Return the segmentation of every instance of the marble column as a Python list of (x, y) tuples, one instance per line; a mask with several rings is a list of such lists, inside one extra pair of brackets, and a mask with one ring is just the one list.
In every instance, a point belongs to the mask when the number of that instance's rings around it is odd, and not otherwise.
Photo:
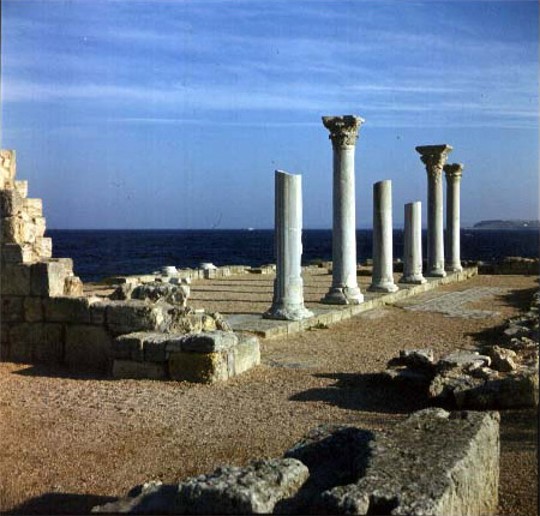
[(373, 265), (372, 282), (368, 291), (381, 292), (395, 292), (399, 288), (394, 284), (393, 271), (393, 238), (392, 215), (392, 201), (391, 180), (385, 180), (373, 184)]
[(322, 118), (323, 124), (330, 132), (329, 138), (332, 142), (333, 150), (333, 223), (332, 246), (333, 268), (332, 284), (328, 292), (320, 302), (330, 304), (359, 304), (364, 300), (357, 283), (356, 230), (355, 201), (355, 170), (354, 159), (355, 147), (359, 129), (364, 120), (360, 117), (349, 115), (347, 116), (326, 116)]
[(422, 270), (422, 239), (421, 216), (421, 202), (417, 201), (412, 203), (405, 204), (404, 233), (403, 275), (399, 281), (402, 283), (423, 284), (427, 280), (423, 277)]
[(312, 317), (313, 313), (305, 308), (303, 294), (303, 280), (301, 274), (301, 266), (302, 244), (301, 240), (302, 226), (302, 205), (301, 176), (291, 174), (278, 170), (275, 174), (275, 236), (276, 258), (276, 278), (274, 282), (274, 291), (272, 307), (262, 316), (266, 318), (290, 320), (299, 320)]
[(460, 186), (463, 168), (463, 164), (454, 163), (454, 164), (445, 164), (444, 169), (447, 185), (447, 200), (446, 223), (446, 247), (447, 251), (446, 268), (447, 271), (457, 272), (462, 271), (460, 255)]
[(442, 145), (433, 145), (416, 147), (416, 151), (421, 155), (421, 160), (425, 164), (428, 177), (428, 205), (427, 236), (427, 268), (426, 275), (433, 277), (442, 277), (446, 276), (444, 260), (444, 237), (442, 171), (448, 155), (454, 149), (449, 145), (444, 144)]

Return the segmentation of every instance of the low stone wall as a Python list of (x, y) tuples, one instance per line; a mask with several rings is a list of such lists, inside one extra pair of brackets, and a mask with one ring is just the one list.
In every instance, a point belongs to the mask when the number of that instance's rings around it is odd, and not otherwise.
[(258, 338), (251, 336), (238, 336), (232, 332), (215, 331), (196, 334), (171, 334), (151, 332), (140, 332), (124, 335), (114, 340), (112, 353), (113, 359), (112, 375), (117, 378), (143, 378), (166, 379), (204, 383), (212, 383), (225, 380), (242, 373), (260, 363), (260, 352)]
[(429, 409), (415, 413), (388, 433), (373, 433), (353, 427), (318, 427), (284, 454), (283, 458), (254, 461), (244, 467), (221, 467), (211, 474), (187, 479), (176, 485), (167, 485), (153, 481), (133, 490), (131, 496), (94, 508), (93, 513), (184, 514), (242, 514), (265, 513), (288, 514), (384, 514), (400, 515), (413, 514), (449, 516), (467, 514), (471, 516), (495, 514), (498, 502), (499, 456), (499, 417), (497, 413), (447, 412), (441, 409)]

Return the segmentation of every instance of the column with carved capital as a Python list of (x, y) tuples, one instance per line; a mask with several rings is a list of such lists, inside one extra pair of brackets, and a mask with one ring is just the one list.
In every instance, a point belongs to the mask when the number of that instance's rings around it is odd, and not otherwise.
[(446, 164), (444, 168), (447, 184), (447, 201), (446, 224), (446, 244), (447, 252), (446, 271), (458, 272), (462, 270), (460, 255), (460, 186), (463, 168), (463, 164), (455, 163), (453, 164)]
[(448, 155), (453, 149), (450, 145), (442, 144), (444, 145), (433, 145), (416, 147), (416, 151), (421, 155), (421, 160), (425, 164), (428, 178), (428, 209), (427, 232), (427, 268), (426, 275), (433, 277), (442, 277), (446, 276), (444, 258), (443, 196), (442, 181), (442, 175), (443, 167), (447, 159)]
[(360, 117), (349, 115), (347, 116), (327, 116), (322, 118), (324, 126), (329, 130), (333, 148), (333, 227), (332, 242), (333, 274), (331, 287), (321, 302), (331, 304), (359, 304), (364, 300), (357, 283), (356, 230), (355, 199), (355, 170), (354, 159), (355, 147), (359, 129), (364, 120)]

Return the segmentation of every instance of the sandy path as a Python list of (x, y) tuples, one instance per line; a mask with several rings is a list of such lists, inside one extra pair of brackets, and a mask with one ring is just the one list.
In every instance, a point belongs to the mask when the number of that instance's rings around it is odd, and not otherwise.
[[(439, 313), (407, 311), (394, 306), (366, 313), (327, 329), (316, 330), (263, 343), (263, 365), (222, 385), (207, 386), (173, 382), (119, 381), (63, 376), (57, 371), (6, 363), (0, 364), (0, 436), (2, 440), (2, 459), (0, 465), (0, 510), (83, 513), (106, 497), (122, 495), (135, 485), (154, 478), (170, 483), (194, 474), (209, 472), (223, 463), (241, 464), (255, 457), (278, 456), (311, 428), (321, 423), (353, 423), (368, 429), (385, 429), (423, 404), (414, 392), (394, 388), (375, 375), (398, 350), (407, 347), (432, 347), (439, 353), (472, 346), (477, 338), (496, 339), (490, 330), (518, 312), (537, 283), (529, 276), (481, 276), (463, 283), (441, 287), (440, 293), (479, 287), (498, 287), (506, 290), (473, 303), (474, 308), (499, 312), (495, 317), (483, 319), (448, 318)], [(503, 433), (500, 514), (523, 515), (537, 513), (536, 414), (532, 410), (503, 414)]]

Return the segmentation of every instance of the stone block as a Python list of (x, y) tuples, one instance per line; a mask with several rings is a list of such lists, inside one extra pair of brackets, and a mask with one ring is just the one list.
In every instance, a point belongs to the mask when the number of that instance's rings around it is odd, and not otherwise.
[(217, 469), (213, 474), (190, 478), (178, 486), (177, 503), (176, 509), (183, 514), (256, 514), (267, 514), (272, 513), (278, 503), (293, 497), (298, 492), (309, 476), (308, 468), (298, 460), (290, 458), (254, 461), (245, 467), (224, 467)]
[(160, 330), (166, 327), (168, 320), (167, 305), (152, 305), (139, 300), (128, 300), (126, 301), (118, 301), (110, 304), (107, 308), (106, 316), (107, 326), (115, 335), (119, 335), (142, 331)]
[(36, 237), (35, 248), (40, 258), (52, 258), (52, 239), (47, 237)]
[(90, 311), (91, 324), (98, 325), (104, 325), (106, 322), (106, 313), (109, 306), (115, 302), (111, 301), (97, 297), (88, 298), (89, 301)]
[(260, 364), (260, 350), (258, 337), (252, 336), (247, 336), (241, 338), (238, 344), (232, 349), (234, 369), (229, 371), (229, 376), (238, 375)]
[(227, 380), (229, 376), (228, 371), (228, 352), (211, 353), (177, 352), (170, 354), (168, 362), (168, 366), (170, 378), (174, 380), (201, 383), (212, 383)]
[(65, 278), (64, 285), (64, 295), (71, 297), (79, 297), (83, 296), (84, 292), (84, 287), (82, 282), (80, 278), (76, 276), (72, 275)]
[(44, 320), (44, 313), (42, 301), (42, 297), (24, 297), (24, 317), (27, 322), (39, 322)]
[(15, 189), (11, 189), (9, 190), (0, 190), (0, 217), (4, 218), (13, 217), (19, 215), (22, 211), (24, 207), (24, 200)]
[(31, 289), (32, 295), (48, 297), (63, 296), (65, 292), (65, 278), (72, 275), (72, 260), (67, 258), (60, 258), (58, 259), (51, 259), (42, 261), (32, 265)]
[(26, 242), (25, 238), (25, 222), (21, 216), (11, 216), (9, 217), (4, 217), (1, 221), (0, 227), (1, 231), (1, 241), (4, 243), (17, 243), (22, 244)]
[(24, 297), (20, 296), (10, 296), (2, 295), (0, 299), (1, 310), (0, 315), (0, 320), (3, 322), (24, 322)]
[(29, 263), (36, 260), (37, 256), (33, 246), (29, 244), (9, 243), (3, 243), (1, 249), (1, 255), (2, 263), (13, 263), (18, 264), (25, 263)]
[(11, 188), (13, 187), (14, 182), (16, 174), (16, 150), (1, 149), (0, 152), (0, 189)]
[(10, 360), (17, 362), (26, 362), (61, 363), (63, 358), (63, 332), (62, 325), (58, 324), (38, 323), (22, 323), (11, 327), (9, 336), (10, 344)]
[(231, 332), (219, 331), (189, 334), (170, 342), (167, 347), (167, 352), (172, 352), (181, 350), (190, 352), (205, 353), (219, 352), (233, 348), (238, 342), (238, 336)]
[(0, 272), (0, 286), (2, 295), (9, 295), (28, 296), (31, 292), (31, 265), (21, 264), (6, 264), (8, 263), (2, 265)]
[(28, 194), (28, 181), (26, 180), (18, 180), (14, 182), (14, 186), (17, 191), (22, 198), (26, 198)]
[(116, 359), (122, 359), (142, 362), (144, 359), (144, 340), (151, 334), (148, 332), (133, 332), (133, 333), (122, 335), (114, 339), (112, 347), (112, 356)]
[(35, 237), (34, 235), (34, 240), (38, 238), (40, 238), (44, 236), (46, 229), (46, 219), (43, 217), (33, 217), (32, 221), (35, 227), (34, 231)]
[(65, 353), (65, 362), (67, 366), (74, 370), (80, 371), (80, 370), (96, 372), (104, 374), (108, 373), (110, 369), (112, 349), (112, 337), (103, 327), (87, 325), (67, 325), (66, 330)]
[(498, 501), (499, 457), (499, 413), (461, 412), (449, 413), (441, 409), (427, 409), (413, 414), (406, 421), (399, 423), (387, 435), (379, 434), (371, 444), (371, 456), (364, 476), (354, 483), (336, 487), (322, 493), (320, 500), (323, 512), (334, 514), (394, 514), (453, 515), (465, 514), (478, 516), (496, 513)]
[(90, 305), (88, 299), (84, 297), (57, 297), (53, 298), (47, 298), (43, 299), (44, 315), (46, 320), (50, 322), (67, 322), (75, 324), (90, 324), (91, 320), (90, 315)]
[(116, 359), (113, 361), (112, 372), (112, 377), (119, 379), (147, 379), (162, 380), (167, 379), (167, 369), (165, 363), (145, 362), (140, 362), (128, 360), (122, 360)]
[(42, 199), (36, 198), (25, 198), (23, 201), (24, 210), (30, 217), (34, 218), (38, 217), (43, 219), (43, 208)]

